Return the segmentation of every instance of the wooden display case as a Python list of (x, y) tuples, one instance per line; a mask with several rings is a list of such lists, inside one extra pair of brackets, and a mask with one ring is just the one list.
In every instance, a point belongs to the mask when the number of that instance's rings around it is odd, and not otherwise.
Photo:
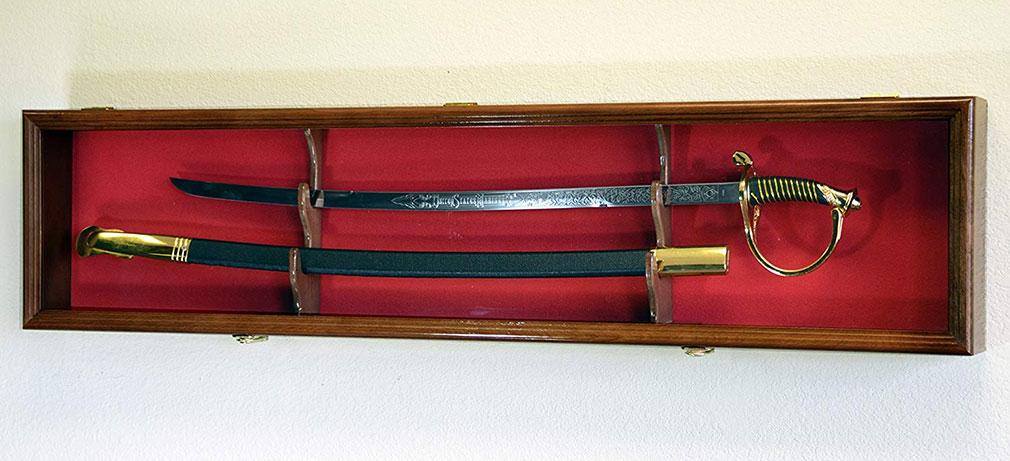
[[(24, 328), (47, 329), (514, 340), (829, 349), (974, 354), (984, 349), (984, 169), (986, 102), (977, 96), (804, 101), (725, 102), (307, 109), (152, 110), (25, 110), (24, 115)], [(674, 245), (728, 245), (731, 257), (729, 275), (676, 278), (672, 283), (672, 324), (650, 323), (645, 279), (630, 277), (591, 279), (454, 280), (322, 277), (318, 314), (300, 316), (292, 309), (288, 274), (111, 258), (79, 258), (73, 251), (77, 232), (91, 224), (148, 233), (300, 246), (302, 239), (298, 209), (192, 198), (172, 189), (169, 176), (291, 187), (308, 180), (305, 129), (316, 134), (321, 188), (368, 190), (488, 190), (648, 183), (660, 176), (655, 127), (669, 150), (671, 182), (729, 181), (739, 177), (729, 158), (736, 149), (751, 153), (760, 174), (808, 177), (860, 192), (864, 209), (849, 214), (838, 252), (819, 270), (806, 276), (782, 279), (762, 270), (747, 250), (738, 206), (672, 207), (670, 221)], [(434, 213), (321, 210), (322, 247), (433, 251), (528, 251), (649, 248), (656, 240), (649, 208)], [(766, 207), (762, 233), (772, 254), (790, 263), (816, 255), (829, 235), (827, 211), (784, 205)]]

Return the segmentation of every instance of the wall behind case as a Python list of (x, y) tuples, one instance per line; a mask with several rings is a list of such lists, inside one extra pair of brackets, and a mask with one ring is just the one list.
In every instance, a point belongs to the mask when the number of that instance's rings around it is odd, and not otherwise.
[[(633, 1), (612, 7), (582, 3), (501, 2), (477, 5), (403, 5), (398, 2), (324, 6), (307, 1), (242, 3), (52, 2), (9, 2), (0, 8), (0, 198), (0, 242), (0, 298), (7, 306), (0, 318), (0, 452), (9, 458), (235, 456), (272, 458), (393, 457), (407, 456), (641, 458), (667, 456), (874, 458), (1001, 458), (1010, 453), (1010, 337), (1007, 277), (1010, 250), (1000, 237), (1010, 231), (1010, 220), (996, 200), (1010, 194), (1010, 168), (1004, 160), (1010, 129), (1007, 110), (1010, 31), (1002, 25), (1008, 6), (954, 5), (929, 9), (917, 3), (846, 2), (844, 6), (760, 5), (749, 8)], [(698, 360), (669, 347), (571, 345), (273, 337), (265, 344), (242, 346), (223, 336), (21, 331), (20, 112), (22, 108), (404, 105), (467, 101), (498, 103), (721, 100), (848, 97), (893, 92), (909, 95), (977, 94), (989, 99), (988, 350), (976, 357), (724, 349)]]

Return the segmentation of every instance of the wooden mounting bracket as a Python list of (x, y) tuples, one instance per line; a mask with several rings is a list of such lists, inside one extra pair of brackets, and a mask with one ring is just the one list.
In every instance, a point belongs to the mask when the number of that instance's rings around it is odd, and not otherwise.
[[(313, 206), (312, 195), (322, 190), (321, 172), (322, 156), (326, 131), (318, 129), (304, 129), (309, 161), (309, 182), (298, 184), (298, 210), (304, 248), (319, 248), (321, 244), (321, 218), (319, 209)], [(294, 310), (298, 314), (318, 314), (320, 310), (320, 276), (305, 274), (301, 269), (301, 254), (299, 248), (292, 248), (289, 252), (289, 276)]]
[[(670, 129), (669, 125), (655, 124), (658, 145), (660, 173), (660, 179), (652, 182), (650, 190), (651, 208), (656, 236), (656, 248), (667, 248), (671, 244), (672, 236), (669, 206), (665, 205), (663, 186), (669, 185), (670, 173), (670, 152), (669, 145)], [(654, 255), (650, 252), (646, 259), (646, 283), (649, 294), (649, 306), (651, 320), (655, 323), (672, 323), (673, 312), (672, 299), (672, 280), (668, 277), (661, 277), (658, 272), (657, 263)]]

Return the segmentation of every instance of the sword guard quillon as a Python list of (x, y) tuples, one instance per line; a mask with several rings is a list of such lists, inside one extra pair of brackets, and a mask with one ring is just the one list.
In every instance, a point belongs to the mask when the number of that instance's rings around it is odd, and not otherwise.
[[(770, 177), (766, 178), (754, 177), (753, 162), (748, 153), (738, 151), (733, 154), (733, 161), (742, 171), (739, 187), (739, 199), (747, 243), (750, 250), (761, 266), (774, 274), (785, 277), (803, 275), (811, 272), (823, 264), (834, 251), (841, 236), (844, 218), (850, 210), (857, 210), (861, 208), (861, 202), (854, 191), (842, 191), (815, 181), (797, 178)], [(756, 236), (761, 204), (776, 201), (807, 201), (830, 206), (832, 219), (832, 235), (827, 247), (815, 261), (803, 267), (795, 269), (784, 269), (770, 262), (760, 251), (756, 242)]]

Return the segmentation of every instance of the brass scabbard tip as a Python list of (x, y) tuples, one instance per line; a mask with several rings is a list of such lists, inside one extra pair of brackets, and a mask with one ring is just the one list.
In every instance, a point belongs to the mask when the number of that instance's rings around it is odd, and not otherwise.
[(149, 258), (169, 260), (179, 262), (187, 262), (191, 239), (183, 237), (129, 233), (116, 229), (106, 229), (95, 226), (90, 226), (81, 231), (76, 242), (76, 252), (83, 257), (104, 254), (128, 259), (138, 256)]

